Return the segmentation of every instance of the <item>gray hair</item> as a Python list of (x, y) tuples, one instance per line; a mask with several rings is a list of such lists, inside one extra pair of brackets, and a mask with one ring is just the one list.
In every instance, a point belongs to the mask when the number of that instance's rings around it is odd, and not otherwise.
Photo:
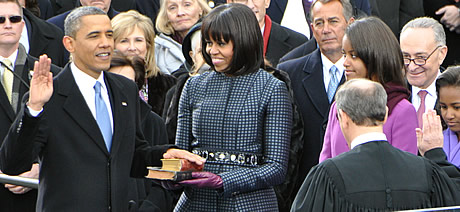
[(65, 18), (64, 25), (64, 32), (66, 36), (69, 36), (75, 38), (76, 33), (79, 29), (81, 24), (81, 18), (85, 16), (92, 15), (107, 15), (104, 11), (96, 7), (88, 6), (83, 6), (75, 9)]
[(412, 20), (407, 23), (402, 29), (400, 35), (402, 35), (404, 31), (405, 31), (410, 28), (431, 28), (433, 31), (435, 40), (438, 45), (446, 45), (446, 35), (442, 25), (436, 20), (430, 17), (420, 17)]
[(322, 2), (320, 3), (325, 4), (334, 1), (338, 1), (341, 3), (342, 7), (342, 13), (346, 20), (347, 23), (352, 16), (353, 18), (353, 7), (350, 2), (349, 0), (317, 0), (310, 6), (309, 17), (310, 21), (313, 22), (313, 18), (312, 13), (314, 6), (317, 2)]
[(340, 87), (336, 94), (336, 102), (337, 110), (340, 109), (348, 115), (357, 126), (375, 126), (382, 125), (386, 115), (386, 111), (387, 95), (385, 90), (381, 84), (365, 79), (354, 79), (348, 81)]

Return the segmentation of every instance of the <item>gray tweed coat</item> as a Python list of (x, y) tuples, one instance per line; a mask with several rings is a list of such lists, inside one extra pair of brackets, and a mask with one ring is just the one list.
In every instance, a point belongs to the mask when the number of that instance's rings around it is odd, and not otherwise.
[(178, 126), (176, 141), (177, 146), (191, 151), (198, 148), (213, 151), (232, 152), (263, 155), (263, 159), (259, 165), (239, 164), (226, 160), (217, 161), (207, 160), (204, 170), (218, 174), (223, 180), (223, 190), (199, 189), (186, 188), (176, 207), (176, 211), (278, 211), (277, 201), (273, 186), (283, 182), (287, 168), (290, 137), (292, 122), (292, 109), (287, 89), (285, 83), (277, 79), (267, 72), (261, 69), (251, 74), (235, 77), (230, 77), (218, 72), (207, 72), (189, 79), (184, 87), (179, 105)]

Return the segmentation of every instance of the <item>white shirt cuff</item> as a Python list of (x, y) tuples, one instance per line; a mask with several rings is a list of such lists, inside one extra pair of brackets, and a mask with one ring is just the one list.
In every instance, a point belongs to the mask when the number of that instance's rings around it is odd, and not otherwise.
[(43, 110), (43, 108), (40, 109), (42, 110), (36, 111), (34, 110), (27, 105), (28, 110), (32, 117), (37, 117)]

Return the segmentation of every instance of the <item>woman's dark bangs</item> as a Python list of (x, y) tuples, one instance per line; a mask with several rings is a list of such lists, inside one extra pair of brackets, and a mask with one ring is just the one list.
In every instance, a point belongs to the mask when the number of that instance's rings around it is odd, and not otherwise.
[(219, 16), (215, 16), (215, 19), (210, 22), (209, 24), (208, 33), (209, 37), (215, 41), (219, 41), (223, 40), (227, 43), (231, 40), (231, 36), (230, 27), (231, 22), (226, 19), (225, 14), (223, 14)]

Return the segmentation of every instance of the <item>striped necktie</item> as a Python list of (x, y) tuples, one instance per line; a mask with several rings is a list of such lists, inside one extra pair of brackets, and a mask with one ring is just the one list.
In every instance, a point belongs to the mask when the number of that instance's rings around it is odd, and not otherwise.
[(423, 114), (424, 114), (426, 109), (425, 106), (425, 99), (428, 92), (425, 90), (420, 90), (418, 93), (419, 96), (421, 101), (420, 100), (420, 105), (416, 113), (417, 115), (418, 122), (419, 124), (419, 128), (421, 128), (422, 130), (423, 124), (423, 118), (422, 120)]
[(11, 105), (12, 97), (12, 90), (13, 86), (14, 76), (11, 70), (12, 70), (12, 63), (9, 59), (5, 59), (2, 61), (2, 65), (4, 69), (2, 79), (2, 83), (10, 103)]
[(333, 100), (333, 98), (335, 94), (338, 84), (338, 80), (336, 74), (338, 69), (337, 69), (335, 65), (333, 65), (330, 69), (329, 71), (331, 79), (330, 77), (330, 80), (328, 86), (327, 94), (329, 102), (330, 104)]

